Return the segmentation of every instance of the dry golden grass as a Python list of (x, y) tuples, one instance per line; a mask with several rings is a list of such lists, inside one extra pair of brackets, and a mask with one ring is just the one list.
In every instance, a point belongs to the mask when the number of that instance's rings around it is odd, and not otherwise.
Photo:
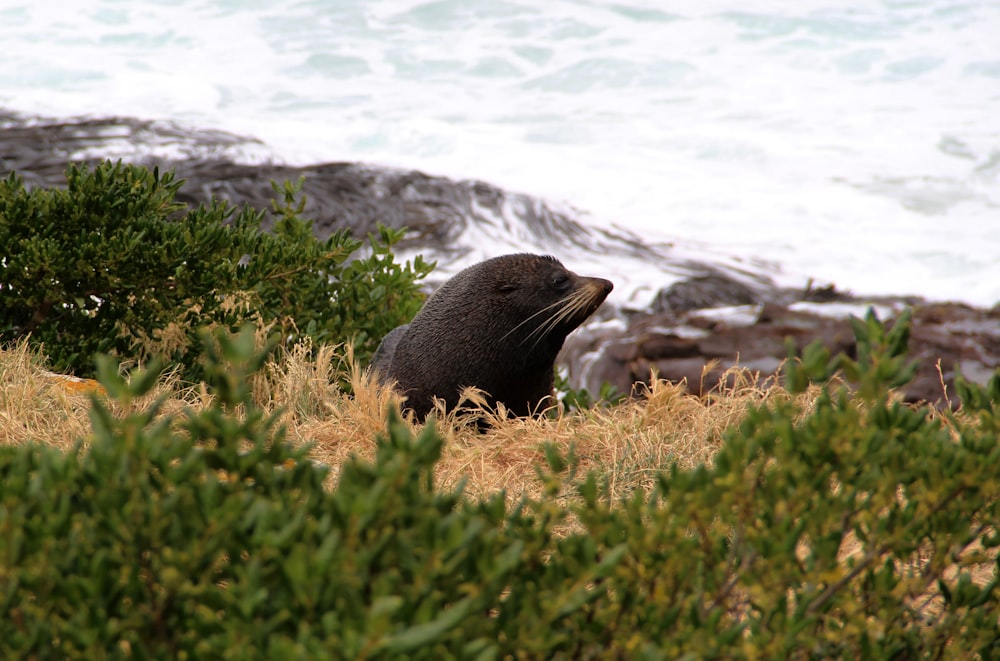
[[(436, 472), (439, 483), (448, 486), (466, 480), (466, 493), (476, 496), (506, 490), (510, 498), (541, 494), (541, 483), (536, 476), (537, 467), (544, 464), (544, 443), (551, 443), (564, 452), (573, 447), (581, 470), (596, 468), (607, 477), (615, 495), (649, 484), (656, 472), (676, 462), (685, 467), (711, 461), (727, 428), (739, 423), (749, 402), (787, 394), (778, 387), (759, 388), (757, 375), (741, 370), (731, 370), (710, 397), (702, 398), (687, 393), (685, 386), (657, 380), (644, 395), (623, 406), (583, 413), (528, 419), (509, 418), (504, 410), (490, 411), (482, 408), (482, 396), (470, 388), (460, 406), (465, 411), (436, 413), (437, 427), (447, 441)], [(310, 444), (313, 458), (336, 468), (351, 454), (373, 458), (378, 434), (384, 431), (389, 407), (399, 410), (400, 398), (390, 389), (378, 386), (353, 359), (349, 351), (343, 353), (326, 346), (310, 354), (309, 347), (295, 349), (279, 364), (268, 365), (267, 398), (258, 403), (268, 409), (282, 408), (282, 419), (293, 442)], [(347, 377), (354, 395), (346, 396), (332, 384), (339, 377)], [(475, 422), (476, 416), (486, 417), (493, 423), (488, 431), (481, 434)], [(415, 434), (423, 427), (405, 418)]]
[[(614, 408), (535, 419), (508, 418), (505, 411), (484, 411), (476, 406), (481, 399), (476, 392), (467, 393), (466, 406), (494, 420), (494, 427), (482, 434), (468, 413), (438, 413), (438, 428), (447, 440), (438, 467), (438, 481), (447, 486), (465, 479), (470, 496), (505, 489), (512, 498), (541, 492), (535, 469), (544, 463), (543, 443), (549, 442), (565, 452), (572, 446), (584, 471), (595, 467), (607, 478), (614, 494), (620, 495), (649, 484), (656, 472), (676, 462), (685, 468), (712, 460), (727, 429), (740, 423), (748, 402), (789, 395), (774, 383), (758, 387), (758, 375), (733, 368), (707, 397), (692, 396), (684, 386), (659, 380), (631, 402)], [(388, 408), (399, 408), (400, 398), (389, 389), (377, 386), (354, 360), (349, 350), (303, 345), (292, 349), (281, 361), (268, 364), (251, 385), (256, 402), (268, 412), (277, 411), (292, 443), (311, 445), (311, 457), (335, 468), (352, 454), (373, 458), (377, 434), (384, 431)], [(99, 384), (68, 380), (45, 370), (44, 359), (23, 342), (0, 350), (0, 443), (17, 444), (31, 440), (66, 448), (89, 433), (89, 390), (102, 395)], [(167, 394), (166, 413), (206, 406), (211, 399), (203, 388), (180, 388), (176, 379), (166, 376), (149, 397)], [(354, 395), (344, 395), (335, 384), (340, 377), (349, 380)], [(423, 427), (407, 419), (415, 434)]]
[(90, 425), (86, 416), (87, 400), (86, 394), (73, 382), (48, 375), (43, 368), (41, 357), (29, 347), (25, 341), (5, 349), (0, 354), (0, 444), (20, 444), (32, 440), (48, 444), (61, 445), (85, 434)]
[[(25, 342), (21, 342), (13, 346), (0, 348), (0, 444), (18, 445), (30, 441), (67, 449), (79, 440), (87, 441), (90, 429), (89, 410), (92, 396), (105, 397), (104, 388), (97, 381), (56, 374), (45, 369), (43, 356)], [(193, 388), (181, 389), (174, 375), (168, 374), (160, 379), (153, 391), (131, 405), (140, 409), (149, 405), (155, 398), (166, 395), (167, 401), (163, 408), (163, 415), (177, 413), (189, 406), (205, 406), (209, 400), (205, 394)], [(114, 402), (109, 402), (111, 412), (121, 415), (125, 412)]]

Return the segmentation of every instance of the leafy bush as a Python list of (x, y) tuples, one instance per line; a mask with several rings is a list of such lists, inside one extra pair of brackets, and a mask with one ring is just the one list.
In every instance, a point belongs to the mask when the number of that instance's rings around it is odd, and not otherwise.
[(107, 162), (92, 169), (70, 166), (67, 189), (27, 190), (15, 173), (0, 183), (0, 244), (5, 248), (0, 263), (0, 341), (8, 342), (29, 334), (34, 343), (41, 344), (55, 369), (90, 377), (95, 353), (105, 353), (140, 365), (154, 356), (182, 366), (186, 378), (198, 379), (197, 331), (205, 326), (235, 330), (248, 321), (267, 327), (290, 343), (306, 335), (319, 343), (354, 342), (357, 359), (366, 361), (384, 334), (413, 317), (422, 302), (416, 284), (431, 268), (419, 258), (404, 267), (394, 262), (391, 248), (402, 233), (382, 227), (369, 241), (369, 256), (357, 255), (363, 244), (341, 230), (323, 242), (312, 236), (310, 222), (301, 218), (302, 203), (294, 203), (300, 187), (286, 183), (275, 206), (278, 218), (272, 233), (260, 231), (263, 212), (245, 208), (238, 211), (220, 201), (192, 210), (174, 201), (181, 184), (172, 173)]
[[(919, 658), (994, 658), (1000, 650), (1000, 595), (997, 572), (1000, 520), (1000, 370), (986, 388), (962, 382), (963, 399), (973, 417), (942, 416), (892, 400), (887, 388), (905, 383), (914, 368), (905, 357), (908, 315), (888, 330), (873, 314), (853, 322), (859, 347), (857, 361), (841, 356), (832, 360), (820, 345), (809, 346), (801, 363), (791, 365), (787, 381), (792, 392), (804, 389), (812, 379), (825, 381), (821, 395), (807, 411), (788, 400), (752, 408), (742, 425), (730, 433), (711, 466), (661, 475), (652, 496), (637, 494), (622, 510), (600, 505), (593, 481), (580, 491), (586, 499), (578, 513), (598, 549), (627, 541), (629, 552), (611, 576), (618, 599), (604, 606), (628, 629), (643, 631), (661, 622), (661, 650), (671, 659), (693, 651), (697, 657), (902, 659)], [(855, 384), (854, 391), (824, 380), (837, 368)]]
[[(218, 404), (176, 417), (135, 407), (135, 399), (153, 384), (155, 370), (123, 380), (110, 359), (99, 365), (100, 381), (128, 414), (116, 419), (95, 395), (92, 438), (67, 455), (40, 446), (0, 447), (0, 652), (4, 657), (307, 658), (941, 658), (994, 658), (1000, 643), (996, 557), (1000, 484), (1000, 373), (986, 388), (962, 383), (968, 413), (942, 418), (888, 399), (886, 385), (905, 376), (899, 324), (890, 332), (870, 316), (858, 361), (834, 360), (814, 346), (788, 380), (795, 390), (839, 366), (857, 381), (858, 400), (840, 385), (828, 382), (811, 410), (801, 410), (791, 399), (753, 409), (709, 466), (663, 473), (649, 493), (637, 492), (624, 503), (610, 503), (597, 475), (574, 478), (571, 463), (548, 447), (548, 470), (539, 469), (548, 497), (508, 507), (501, 493), (474, 502), (432, 481), (443, 440), (430, 425), (416, 438), (392, 415), (374, 464), (352, 459), (341, 466), (335, 488), (323, 489), (328, 470), (283, 443), (282, 430), (253, 406), (246, 381), (264, 361), (249, 332), (206, 343), (205, 374)], [(563, 503), (568, 488), (579, 496)]]

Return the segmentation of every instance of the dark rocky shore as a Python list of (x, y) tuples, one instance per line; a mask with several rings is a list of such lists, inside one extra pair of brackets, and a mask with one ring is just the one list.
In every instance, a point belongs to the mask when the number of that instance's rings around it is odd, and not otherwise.
[[(180, 200), (196, 205), (214, 196), (266, 210), (274, 196), (270, 182), (305, 178), (306, 210), (319, 237), (345, 227), (360, 237), (374, 230), (377, 223), (410, 229), (400, 250), (438, 261), (444, 275), (486, 240), (501, 253), (504, 247), (555, 254), (571, 265), (583, 255), (598, 256), (606, 263), (654, 266), (663, 276), (662, 287), (643, 304), (604, 307), (595, 321), (571, 336), (562, 355), (574, 385), (597, 391), (605, 380), (627, 393), (635, 382), (649, 380), (651, 368), (668, 380), (686, 379), (693, 392), (714, 386), (725, 369), (737, 363), (769, 377), (785, 356), (785, 339), (790, 336), (798, 350), (818, 338), (833, 352), (855, 350), (846, 313), (861, 314), (870, 303), (876, 305), (882, 316), (892, 316), (909, 305), (914, 311), (910, 354), (920, 362), (916, 379), (903, 390), (908, 401), (955, 399), (954, 379), (957, 369), (970, 380), (984, 383), (1000, 364), (1000, 304), (989, 309), (903, 297), (862, 299), (828, 285), (794, 290), (777, 286), (765, 269), (750, 266), (752, 258), (719, 262), (691, 259), (667, 244), (652, 244), (624, 230), (593, 228), (541, 201), (476, 181), (461, 181), (356, 163), (327, 163), (297, 168), (269, 162), (265, 146), (254, 140), (218, 131), (192, 130), (168, 123), (119, 118), (53, 120), (22, 117), (0, 111), (0, 177), (16, 171), (29, 186), (63, 186), (66, 163), (119, 158), (174, 170), (187, 181)], [(615, 280), (615, 273), (590, 273)]]

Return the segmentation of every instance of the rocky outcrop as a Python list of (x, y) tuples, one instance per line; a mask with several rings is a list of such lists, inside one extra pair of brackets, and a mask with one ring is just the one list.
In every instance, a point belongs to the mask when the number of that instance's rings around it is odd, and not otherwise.
[(497, 254), (528, 249), (605, 264), (618, 292), (631, 270), (659, 273), (659, 292), (641, 301), (638, 294), (618, 307), (606, 303), (595, 320), (569, 337), (560, 360), (569, 367), (572, 384), (597, 392), (604, 381), (628, 393), (636, 382), (648, 381), (652, 372), (674, 381), (686, 380), (691, 391), (702, 393), (715, 386), (726, 369), (737, 364), (758, 373), (762, 381), (775, 373), (786, 355), (785, 341), (789, 337), (797, 351), (818, 338), (832, 351), (854, 352), (853, 336), (845, 314), (863, 314), (867, 305), (876, 305), (883, 319), (910, 305), (914, 307), (911, 353), (920, 363), (916, 379), (904, 389), (909, 401), (954, 401), (954, 377), (958, 369), (968, 379), (984, 383), (1000, 364), (1000, 306), (989, 310), (909, 298), (858, 299), (829, 285), (798, 290), (779, 287), (765, 270), (747, 268), (739, 258), (727, 262), (697, 257), (670, 244), (653, 244), (620, 228), (596, 228), (579, 221), (572, 210), (558, 210), (545, 202), (477, 181), (456, 181), (422, 173), (355, 163), (327, 163), (297, 168), (272, 162), (266, 148), (259, 141), (218, 131), (193, 130), (169, 123), (120, 118), (51, 120), (0, 113), (0, 177), (15, 169), (28, 186), (63, 186), (66, 163), (117, 158), (175, 170), (187, 183), (179, 198), (194, 205), (214, 197), (267, 210), (275, 196), (270, 183), (305, 178), (306, 211), (321, 238), (346, 227), (359, 237), (374, 231), (377, 223), (409, 229), (400, 250), (439, 262), (435, 275), (439, 281), (467, 263)]
[[(789, 305), (774, 303), (680, 311), (653, 311), (634, 314), (623, 321), (595, 324), (570, 337), (564, 349), (564, 362), (569, 366), (572, 382), (596, 393), (605, 381), (628, 393), (637, 382), (649, 382), (652, 374), (675, 382), (686, 381), (690, 391), (704, 395), (717, 386), (728, 368), (738, 365), (755, 373), (761, 384), (775, 375), (787, 353), (786, 342), (791, 341), (796, 354), (813, 341), (819, 340), (833, 353), (844, 352), (854, 358), (856, 346), (846, 313), (865, 314), (864, 303), (811, 304), (802, 302)], [(985, 383), (1000, 364), (1000, 308), (981, 310), (955, 303), (926, 303), (900, 300), (882, 301), (880, 318), (890, 318), (911, 302), (913, 313), (909, 354), (919, 364), (915, 378), (901, 390), (905, 401), (958, 404), (953, 380), (958, 372), (971, 381)]]
[[(267, 211), (276, 196), (271, 183), (304, 180), (305, 215), (313, 220), (314, 233), (323, 239), (336, 230), (347, 229), (360, 238), (376, 231), (377, 223), (409, 230), (398, 250), (405, 258), (419, 253), (437, 265), (432, 281), (442, 280), (474, 262), (506, 252), (530, 251), (552, 253), (574, 263), (593, 261), (613, 264), (619, 274), (649, 269), (652, 264), (662, 276), (664, 285), (690, 278), (721, 276), (739, 281), (761, 298), (775, 299), (783, 294), (766, 271), (746, 268), (736, 260), (726, 263), (675, 249), (672, 245), (651, 243), (621, 228), (593, 227), (579, 221), (572, 210), (563, 210), (527, 195), (508, 192), (482, 181), (450, 179), (418, 172), (358, 163), (333, 162), (299, 167), (271, 162), (265, 147), (257, 141), (219, 131), (187, 129), (172, 123), (120, 118), (43, 119), (22, 117), (0, 111), (0, 177), (16, 170), (28, 186), (64, 186), (67, 162), (93, 163), (110, 157), (171, 170), (186, 181), (177, 199), (195, 205), (217, 198)], [(265, 229), (272, 220), (265, 214)]]

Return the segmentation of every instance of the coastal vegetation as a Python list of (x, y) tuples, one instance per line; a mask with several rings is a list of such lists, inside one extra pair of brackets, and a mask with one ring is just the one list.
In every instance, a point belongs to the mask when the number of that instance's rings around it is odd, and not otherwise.
[(310, 222), (300, 216), (305, 201), (296, 197), (302, 182), (275, 185), (271, 230), (263, 231), (264, 210), (234, 207), (220, 200), (192, 209), (174, 199), (183, 182), (167, 172), (107, 161), (94, 168), (70, 165), (66, 187), (28, 190), (16, 172), (0, 182), (0, 245), (5, 246), (0, 266), (0, 342), (28, 336), (33, 345), (43, 346), (53, 369), (92, 377), (94, 354), (103, 353), (134, 365), (156, 357), (166, 360), (189, 382), (199, 378), (197, 333), (206, 327), (236, 329), (247, 323), (261, 325), (290, 345), (305, 337), (317, 343), (351, 343), (359, 360), (367, 360), (387, 331), (411, 319), (422, 303), (417, 284), (432, 268), (421, 259), (402, 265), (395, 263), (390, 249), (402, 233), (382, 227), (364, 243), (343, 230), (322, 241), (313, 236)]
[[(278, 188), (276, 241), (258, 237), (260, 212), (179, 208), (170, 199), (179, 181), (137, 168), (107, 164), (95, 170), (71, 169), (69, 191), (27, 191), (12, 177), (0, 191), (0, 238), (7, 249), (0, 271), (0, 609), (0, 652), (6, 657), (301, 658), (993, 658), (1000, 647), (1000, 618), (996, 547), (1000, 544), (1000, 373), (984, 386), (959, 380), (957, 409), (903, 404), (893, 392), (914, 373), (906, 352), (909, 320), (853, 319), (856, 354), (832, 356), (819, 344), (788, 358), (779, 377), (765, 383), (736, 368), (704, 396), (664, 380), (613, 404), (561, 385), (562, 403), (538, 419), (509, 419), (502, 412), (477, 410), (478, 393), (468, 392), (467, 411), (440, 412), (424, 426), (403, 415), (397, 395), (375, 384), (362, 368), (379, 336), (420, 305), (416, 284), (429, 266), (394, 263), (391, 231), (369, 241), (367, 257), (349, 257), (363, 246), (347, 237), (326, 245), (310, 237), (292, 186)], [(217, 287), (167, 257), (154, 257), (163, 245), (170, 255), (198, 255)], [(292, 298), (291, 272), (302, 275), (310, 299)], [(172, 321), (181, 327), (171, 345), (161, 333)], [(132, 272), (122, 254), (149, 260)], [(174, 276), (150, 276), (161, 260)], [(492, 423), (484, 434), (476, 421), (484, 414)], [(100, 229), (116, 213), (118, 230)], [(97, 379), (67, 380), (57, 371)]]

